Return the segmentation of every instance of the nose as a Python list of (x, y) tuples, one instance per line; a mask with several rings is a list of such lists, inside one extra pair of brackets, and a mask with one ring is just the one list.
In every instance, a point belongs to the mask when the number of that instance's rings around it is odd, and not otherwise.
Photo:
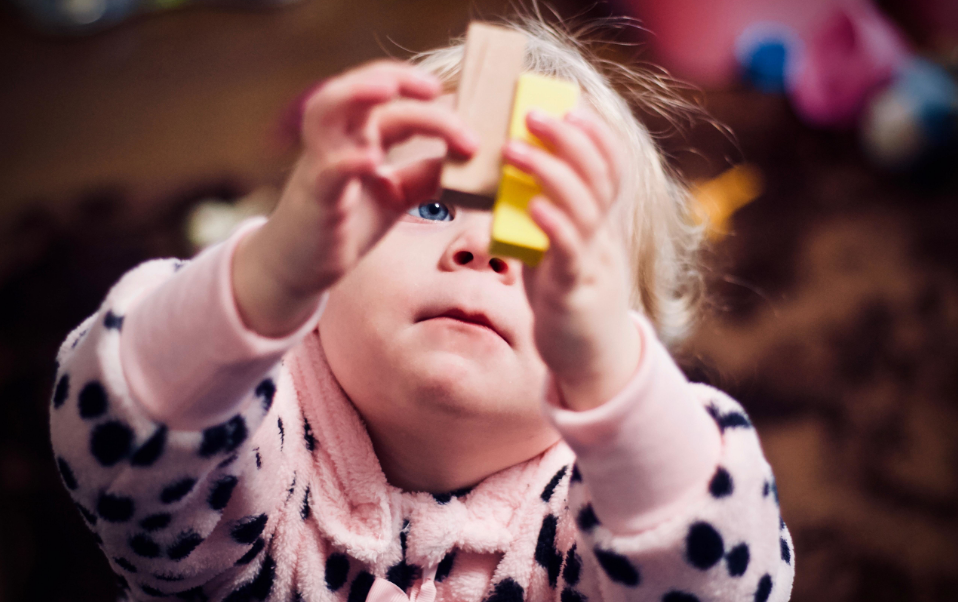
[(489, 253), (491, 226), (491, 212), (459, 209), (459, 217), (461, 221), (461, 227), (455, 234), (444, 253), (441, 262), (443, 269), (450, 271), (461, 269), (469, 269), (494, 272), (506, 284), (513, 284), (521, 272), (517, 260), (502, 258)]

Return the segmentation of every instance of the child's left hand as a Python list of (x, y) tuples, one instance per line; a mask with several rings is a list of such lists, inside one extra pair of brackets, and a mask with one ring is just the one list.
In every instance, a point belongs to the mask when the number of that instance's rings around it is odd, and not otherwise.
[(537, 267), (524, 269), (524, 285), (534, 316), (534, 336), (539, 353), (553, 375), (567, 407), (580, 411), (600, 405), (621, 391), (638, 367), (642, 346), (639, 334), (629, 314), (628, 263), (622, 238), (615, 233), (608, 214), (617, 196), (623, 172), (623, 148), (608, 126), (591, 112), (578, 108), (560, 120), (534, 110), (527, 116), (527, 129), (553, 150), (553, 154), (516, 140), (505, 145), (504, 158), (510, 164), (536, 177), (547, 199), (537, 197), (529, 204), (530, 215), (549, 237), (550, 247)]

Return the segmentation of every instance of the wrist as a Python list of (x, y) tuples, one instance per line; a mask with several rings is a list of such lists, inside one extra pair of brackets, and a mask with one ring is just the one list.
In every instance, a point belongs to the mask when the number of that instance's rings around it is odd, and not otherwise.
[(269, 241), (269, 222), (239, 241), (233, 256), (231, 269), (233, 297), (240, 317), (246, 327), (257, 334), (267, 337), (280, 338), (297, 330), (312, 314), (323, 290), (309, 291), (298, 289), (283, 278), (283, 265), (274, 267), (277, 251)]
[(585, 369), (572, 374), (554, 374), (557, 389), (565, 406), (573, 411), (585, 411), (600, 406), (623, 390), (639, 368), (643, 352), (642, 336), (629, 318), (627, 326), (616, 331), (622, 334), (599, 347), (603, 352), (591, 361), (585, 363)]

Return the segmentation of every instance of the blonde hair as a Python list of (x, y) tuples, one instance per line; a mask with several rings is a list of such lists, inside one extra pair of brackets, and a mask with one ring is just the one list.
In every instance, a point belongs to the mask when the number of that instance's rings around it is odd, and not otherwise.
[[(632, 284), (631, 305), (649, 318), (665, 342), (674, 345), (687, 333), (697, 313), (702, 286), (696, 259), (702, 236), (701, 228), (692, 225), (689, 215), (689, 192), (668, 167), (648, 130), (637, 118), (633, 109), (663, 114), (688, 113), (696, 108), (670, 90), (669, 80), (662, 75), (630, 68), (615, 62), (597, 58), (583, 38), (594, 28), (587, 26), (575, 31), (547, 23), (537, 11), (500, 24), (525, 33), (528, 39), (524, 66), (527, 70), (576, 82), (581, 87), (586, 103), (624, 138), (628, 169), (611, 219), (620, 224), (629, 255)], [(464, 46), (462, 37), (446, 47), (417, 54), (412, 60), (441, 78), (450, 91), (458, 85)]]

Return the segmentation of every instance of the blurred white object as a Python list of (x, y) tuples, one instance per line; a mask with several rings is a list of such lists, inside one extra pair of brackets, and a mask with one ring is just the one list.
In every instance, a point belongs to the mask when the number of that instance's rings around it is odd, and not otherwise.
[(227, 239), (238, 225), (247, 218), (270, 213), (278, 199), (279, 193), (275, 188), (264, 187), (255, 190), (246, 196), (234, 202), (229, 202), (218, 199), (209, 199), (202, 201), (191, 211), (187, 223), (187, 238), (197, 251)]

